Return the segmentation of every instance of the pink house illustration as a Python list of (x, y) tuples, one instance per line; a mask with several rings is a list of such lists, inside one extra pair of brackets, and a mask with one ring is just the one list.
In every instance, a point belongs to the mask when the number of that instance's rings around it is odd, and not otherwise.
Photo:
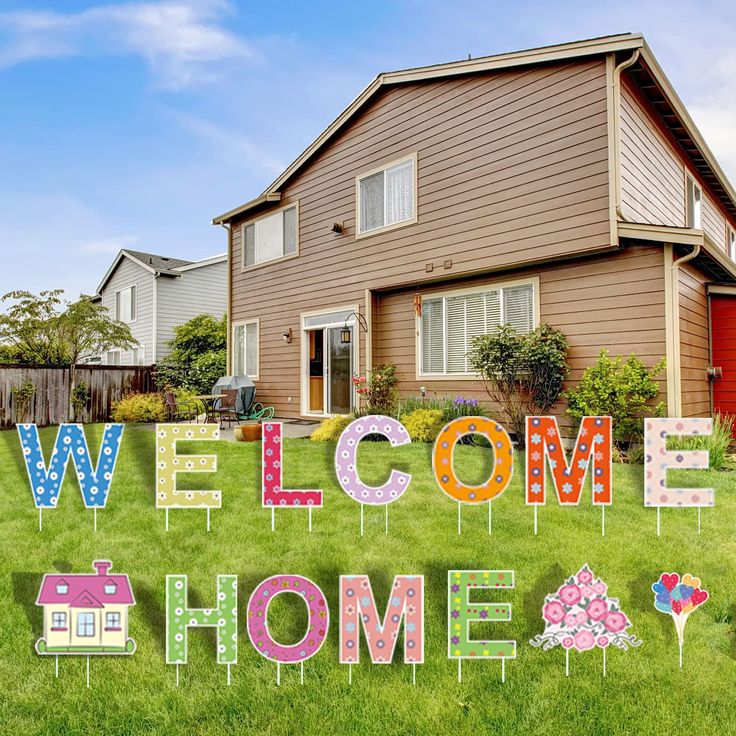
[(35, 605), (43, 606), (44, 636), (36, 642), (37, 653), (45, 655), (91, 655), (134, 654), (136, 643), (128, 637), (128, 618), (129, 608), (136, 604), (127, 574), (110, 574), (112, 563), (106, 560), (95, 560), (92, 565), (96, 572), (92, 574), (45, 574)]

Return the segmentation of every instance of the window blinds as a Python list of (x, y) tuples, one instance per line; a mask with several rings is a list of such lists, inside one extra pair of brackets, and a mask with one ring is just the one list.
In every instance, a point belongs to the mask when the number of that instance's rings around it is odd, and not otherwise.
[(502, 324), (509, 324), (524, 335), (534, 329), (534, 292), (531, 283), (479, 292), (423, 300), (420, 333), (422, 374), (463, 374), (472, 372), (468, 363), (468, 353), (472, 347), (474, 337), (489, 333)]

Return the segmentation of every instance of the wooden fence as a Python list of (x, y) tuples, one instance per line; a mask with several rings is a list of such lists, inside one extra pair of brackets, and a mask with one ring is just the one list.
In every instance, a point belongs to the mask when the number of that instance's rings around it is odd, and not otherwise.
[[(12, 389), (28, 380), (33, 384), (35, 391), (22, 421), (37, 423), (40, 427), (70, 421), (69, 397), (72, 380), (72, 367), (5, 365), (0, 365), (0, 428), (12, 427), (16, 421), (17, 399), (13, 396)], [(106, 421), (110, 418), (113, 403), (129, 393), (154, 391), (153, 366), (124, 366), (78, 365), (74, 367), (76, 385), (85, 384), (89, 391), (90, 399), (74, 421), (83, 423)]]

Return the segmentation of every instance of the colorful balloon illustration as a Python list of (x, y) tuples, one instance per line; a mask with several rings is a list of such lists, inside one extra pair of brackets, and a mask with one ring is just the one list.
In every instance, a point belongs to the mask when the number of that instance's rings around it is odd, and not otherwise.
[(657, 610), (672, 616), (678, 637), (679, 651), (679, 664), (681, 669), (683, 662), (684, 628), (690, 614), (704, 603), (709, 598), (709, 593), (701, 588), (701, 580), (686, 572), (682, 577), (677, 573), (663, 573), (658, 581), (651, 586), (655, 595), (654, 600), (654, 605)]

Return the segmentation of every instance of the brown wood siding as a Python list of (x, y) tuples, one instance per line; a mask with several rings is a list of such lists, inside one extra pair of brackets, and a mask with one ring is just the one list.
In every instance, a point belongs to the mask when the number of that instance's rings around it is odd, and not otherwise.
[[(241, 268), (242, 221), (233, 223), (231, 272), (233, 321), (260, 316), (259, 400), (275, 405), (280, 416), (299, 415), (300, 315), (304, 311), (364, 303), (365, 288), (377, 289), (508, 268), (543, 259), (553, 259), (610, 248), (605, 65), (603, 59), (562, 63), (386, 88), (284, 187), (281, 205), (299, 201), (299, 256), (243, 272)], [(417, 223), (355, 240), (355, 176), (415, 151), (418, 159)], [(294, 339), (286, 345), (281, 335), (290, 326)], [(343, 234), (329, 232), (334, 221), (343, 224)], [(365, 356), (365, 340), (361, 339), (361, 364)]]
[(707, 378), (707, 368), (710, 362), (708, 304), (706, 288), (707, 278), (690, 264), (685, 264), (680, 268), (679, 283), (681, 389), (683, 416), (710, 417), (710, 387)]
[(685, 190), (686, 174), (690, 176), (703, 187), (702, 206), (702, 229), (722, 250), (726, 248), (726, 223), (729, 219), (715, 197), (700, 181), (682, 150), (667, 132), (660, 118), (647, 102), (636, 91), (625, 74), (621, 79), (620, 142), (621, 203), (623, 213), (628, 220), (641, 223), (685, 227), (686, 223), (686, 195)]
[[(432, 293), (538, 275), (540, 283), (540, 319), (562, 330), (568, 338), (571, 372), (567, 386), (579, 380), (585, 368), (594, 362), (603, 347), (613, 354), (627, 355), (633, 351), (648, 365), (655, 365), (665, 354), (665, 323), (663, 253), (661, 246), (642, 246), (627, 249), (614, 255), (593, 257), (559, 265), (449, 283), (431, 287)], [(404, 290), (380, 295), (374, 316), (373, 354), (375, 363), (392, 362), (397, 364), (401, 395), (417, 394), (421, 385), (426, 387), (430, 395), (454, 396), (461, 395), (487, 402), (488, 398), (481, 381), (466, 377), (437, 380), (416, 375), (417, 330), (413, 304), (414, 290)], [(660, 382), (661, 392), (658, 401), (666, 398), (666, 380), (663, 372)], [(560, 414), (566, 409), (563, 401), (554, 410)]]

